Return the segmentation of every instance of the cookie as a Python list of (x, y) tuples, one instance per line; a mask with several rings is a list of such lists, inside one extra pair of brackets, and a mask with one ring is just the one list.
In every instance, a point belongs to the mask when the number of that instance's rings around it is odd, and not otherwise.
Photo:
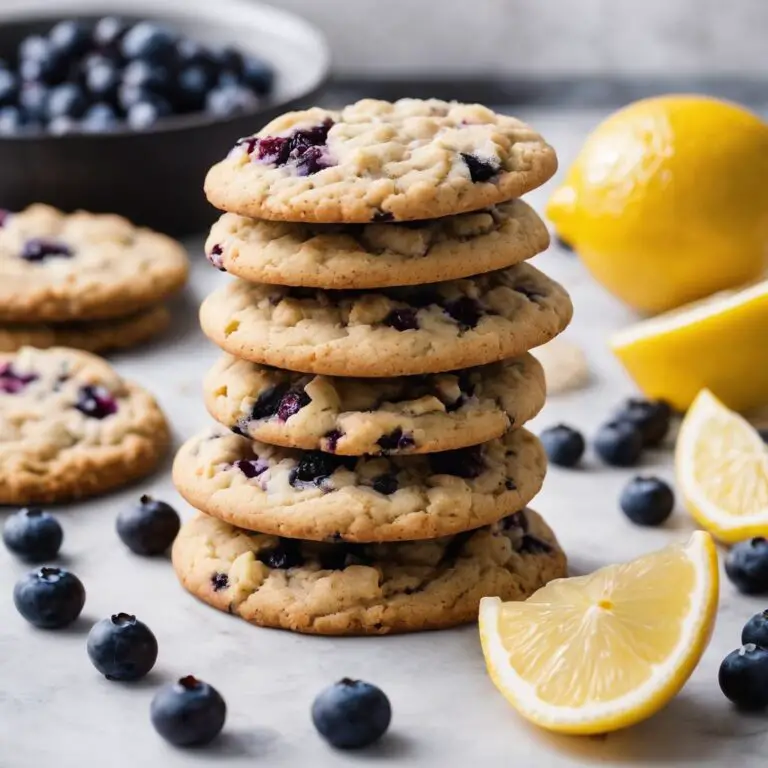
[(310, 450), (317, 449), (342, 455), (428, 453), (465, 447), (499, 437), (512, 426), (519, 426), (534, 417), (545, 403), (545, 386), (542, 368), (532, 355), (475, 368), (439, 374), (385, 379), (360, 379), (305, 375), (277, 369), (224, 355), (207, 374), (203, 387), (207, 408), (214, 418), (237, 433), (267, 443)]
[(358, 545), (312, 543), (248, 532), (202, 514), (184, 524), (172, 548), (173, 566), (184, 588), (204, 602), (258, 625), (320, 635), (374, 635), (444, 628), (476, 621), (480, 598), (495, 595), (506, 601), (525, 599), (552, 579), (566, 576), (566, 558), (553, 533), (536, 512), (525, 510), (511, 515), (491, 526), (445, 538), (392, 544)]
[(125, 485), (150, 473), (166, 454), (170, 443), (168, 425), (154, 398), (141, 387), (123, 380), (104, 360), (85, 352), (64, 348), (42, 350), (26, 347), (14, 354), (0, 354), (0, 505), (56, 502), (95, 495)]
[(519, 355), (550, 340), (566, 327), (572, 315), (572, 305), (564, 288), (528, 264), (519, 264), (510, 268), (466, 279), (421, 286), (381, 289), (374, 292), (320, 290), (280, 287), (235, 280), (214, 292), (202, 303), (200, 317), (203, 330), (218, 346), (237, 357), (295, 371), (340, 376), (383, 377), (437, 372), (481, 365)]
[(188, 267), (186, 253), (177, 242), (161, 234), (137, 227), (119, 216), (81, 212), (66, 214), (48, 206), (37, 204), (15, 214), (4, 212), (0, 216), (0, 321), (24, 323), (79, 321), (126, 316), (156, 304), (179, 289), (187, 279)]
[(217, 428), (205, 431), (186, 442), (178, 452), (172, 473), (175, 485), (188, 502), (201, 511), (247, 529), (294, 538), (337, 541), (388, 541), (431, 538), (490, 524), (528, 503), (540, 490), (546, 470), (546, 459), (539, 440), (524, 429), (511, 431), (501, 438), (479, 446), (426, 455), (375, 457), (347, 457), (315, 451), (302, 451), (255, 442)]
[(271, 122), (255, 135), (241, 138), (226, 158), (211, 168), (204, 183), (208, 200), (217, 208), (254, 218), (290, 221), (365, 223), (435, 218), (479, 209), (518, 197), (548, 181), (558, 167), (555, 152), (538, 133), (517, 119), (497, 114), (480, 105), (434, 100), (404, 99), (393, 103), (367, 99), (337, 111), (318, 108), (284, 114)]
[(401, 223), (354, 225), (301, 224), (252, 219), (229, 213), (223, 215), (213, 227), (205, 245), (206, 253), (213, 266), (252, 282), (333, 289), (356, 288), (362, 289), (439, 282), (502, 269), (530, 258), (549, 247), (549, 235), (546, 227), (533, 209), (520, 200), (513, 200), (484, 210), (433, 220)]
[(0, 352), (13, 352), (25, 346), (31, 346), (43, 349), (58, 346), (70, 347), (90, 352), (101, 352), (132, 348), (148, 341), (166, 330), (170, 322), (170, 312), (164, 306), (159, 305), (125, 317), (93, 321), (41, 324), (14, 324), (0, 325)]

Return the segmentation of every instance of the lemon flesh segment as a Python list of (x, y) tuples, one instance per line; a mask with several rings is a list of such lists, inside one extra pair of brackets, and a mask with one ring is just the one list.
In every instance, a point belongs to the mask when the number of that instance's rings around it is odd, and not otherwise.
[(610, 347), (643, 392), (649, 397), (666, 399), (675, 409), (686, 411), (702, 388), (709, 388), (731, 408), (742, 411), (756, 408), (768, 402), (768, 281), (764, 281), (735, 292), (725, 293), (636, 324), (613, 335)]
[(684, 420), (677, 440), (675, 457), (677, 481), (686, 507), (699, 524), (720, 540), (731, 543), (755, 536), (768, 536), (768, 451), (758, 432), (742, 417), (731, 411), (710, 392), (704, 389), (696, 399)]
[(625, 564), (609, 566), (587, 576), (552, 581), (523, 603), (503, 603), (497, 598), (484, 598), (480, 607), (480, 634), (487, 666), (495, 685), (524, 717), (548, 730), (578, 734), (604, 733), (637, 723), (659, 710), (680, 690), (696, 666), (711, 635), (718, 598), (717, 554), (711, 536), (697, 531), (687, 544), (675, 545)]

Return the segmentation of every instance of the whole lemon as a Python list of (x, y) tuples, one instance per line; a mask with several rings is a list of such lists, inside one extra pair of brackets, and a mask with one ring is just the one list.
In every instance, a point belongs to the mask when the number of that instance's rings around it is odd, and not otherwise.
[(671, 95), (638, 101), (610, 116), (591, 133), (563, 183), (552, 195), (546, 210), (560, 237), (575, 248), (597, 280), (626, 303), (642, 312), (657, 313), (760, 277), (768, 264), (768, 125), (756, 115), (736, 105), (711, 98), (689, 95)]

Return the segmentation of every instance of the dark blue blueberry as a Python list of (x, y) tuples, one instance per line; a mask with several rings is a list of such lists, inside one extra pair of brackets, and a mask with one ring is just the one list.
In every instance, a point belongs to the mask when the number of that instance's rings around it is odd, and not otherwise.
[(91, 44), (91, 31), (88, 25), (82, 22), (74, 20), (63, 20), (54, 25), (49, 34), (48, 39), (52, 50), (57, 54), (70, 60), (79, 56), (89, 49)]
[(638, 428), (628, 421), (614, 421), (601, 425), (594, 439), (594, 448), (599, 457), (607, 464), (614, 466), (626, 467), (635, 465), (641, 457), (644, 443), (642, 435)]
[(156, 638), (148, 626), (132, 615), (125, 613), (119, 613), (94, 624), (87, 637), (87, 650), (89, 658), (98, 671), (110, 680), (121, 681), (136, 681), (146, 676), (154, 666), (158, 653), (158, 644)]
[(69, 116), (59, 116), (48, 123), (46, 128), (49, 133), (56, 136), (62, 136), (71, 134), (79, 131), (79, 121)]
[(29, 82), (24, 84), (19, 93), (18, 99), (18, 103), (24, 114), (25, 120), (36, 121), (43, 121), (47, 113), (47, 105), (49, 94), (49, 89), (42, 83)]
[(118, 409), (117, 402), (107, 389), (98, 385), (85, 385), (79, 389), (77, 402), (75, 404), (75, 408), (88, 417), (95, 418), (101, 420), (116, 413)]
[(306, 451), (302, 455), (291, 477), (292, 484), (299, 482), (313, 482), (317, 484), (324, 479), (330, 476), (340, 467), (349, 465), (354, 461), (354, 457), (349, 458), (341, 457), (319, 451)]
[(390, 495), (396, 492), (399, 486), (397, 478), (392, 474), (382, 474), (375, 478), (372, 483), (373, 490), (383, 495)]
[(464, 296), (456, 300), (447, 302), (444, 306), (445, 312), (451, 317), (465, 330), (475, 328), (483, 314), (482, 308), (477, 301), (467, 296)]
[(257, 559), (272, 569), (285, 570), (303, 565), (304, 559), (301, 550), (300, 542), (298, 540), (281, 538), (276, 546), (268, 549), (261, 550), (257, 555)]
[(18, 48), (18, 57), (20, 61), (40, 59), (47, 57), (50, 52), (50, 42), (40, 35), (30, 35), (22, 40)]
[(241, 459), (234, 462), (233, 466), (243, 473), (247, 478), (251, 479), (257, 477), (268, 469), (270, 465), (265, 461), (257, 458), (255, 459)]
[(745, 625), (742, 631), (741, 641), (743, 645), (752, 644), (768, 649), (768, 609), (752, 616)]
[(41, 58), (29, 58), (21, 60), (18, 71), (23, 82), (41, 82), (51, 85), (62, 83), (66, 79), (67, 69), (66, 64), (63, 60), (51, 51), (47, 55)]
[(85, 590), (81, 581), (73, 574), (63, 569), (45, 566), (22, 577), (15, 585), (13, 595), (15, 605), (19, 613), (30, 623), (39, 628), (50, 629), (60, 628), (69, 625), (77, 619), (81, 612), (85, 602)]
[(418, 329), (419, 325), (416, 311), (410, 308), (398, 308), (390, 311), (383, 321), (384, 324), (393, 328), (401, 332)]
[(112, 16), (107, 16), (98, 20), (93, 29), (92, 38), (95, 45), (100, 49), (113, 49), (118, 46), (122, 38), (128, 29), (128, 24), (123, 20), (118, 17)]
[(738, 590), (746, 594), (764, 594), (768, 592), (768, 541), (762, 537), (754, 537), (754, 538), (735, 544), (726, 555), (725, 564), (725, 570), (728, 577)]
[(130, 127), (134, 130), (145, 130), (151, 128), (162, 118), (170, 115), (172, 111), (169, 103), (160, 97), (152, 97), (136, 103), (128, 109), (127, 120)]
[(674, 507), (675, 500), (673, 491), (668, 484), (656, 477), (634, 477), (624, 488), (620, 497), (620, 506), (625, 515), (634, 523), (645, 526), (657, 526), (664, 522), (670, 515)]
[(200, 65), (205, 67), (210, 71), (214, 66), (218, 66), (214, 61), (214, 57), (208, 49), (200, 43), (189, 38), (183, 38), (178, 41), (176, 48), (176, 59), (182, 67), (193, 65)]
[(117, 100), (117, 104), (122, 111), (126, 113), (134, 106), (147, 100), (154, 98), (155, 95), (143, 88), (132, 85), (121, 83), (118, 89)]
[(404, 433), (399, 426), (391, 432), (381, 437), (377, 440), (377, 445), (384, 451), (406, 450), (414, 446), (415, 442), (412, 436)]
[(344, 435), (340, 430), (334, 429), (324, 435), (325, 446), (325, 450), (331, 453), (335, 452), (337, 448), (339, 439)]
[(560, 424), (543, 430), (539, 435), (550, 462), (555, 465), (563, 467), (574, 467), (581, 459), (585, 450), (585, 440), (580, 432), (564, 424)]
[(16, 394), (24, 390), (27, 385), (37, 380), (40, 377), (35, 373), (21, 373), (15, 370), (11, 362), (0, 365), (0, 392), (7, 394)]
[(0, 107), (0, 135), (14, 135), (19, 133), (24, 126), (24, 122), (22, 113), (17, 107), (11, 106)]
[(615, 414), (614, 419), (630, 422), (641, 432), (645, 447), (656, 446), (662, 442), (669, 431), (672, 414), (672, 410), (668, 403), (662, 400), (647, 400), (636, 398), (627, 399)]
[(88, 69), (85, 75), (85, 86), (93, 100), (98, 101), (113, 101), (117, 98), (117, 93), (121, 80), (121, 76), (119, 70), (113, 65), (109, 63), (103, 63), (94, 65)]
[(747, 710), (758, 710), (768, 708), (768, 650), (752, 644), (746, 644), (740, 648), (730, 653), (723, 661), (720, 667), (718, 678), (720, 687), (725, 696), (740, 708)]
[(197, 746), (209, 743), (221, 732), (226, 719), (226, 703), (217, 690), (208, 684), (191, 676), (186, 676), (174, 683), (164, 685), (156, 693), (151, 704), (150, 713), (153, 726), (162, 737), (175, 746)]
[(211, 52), (215, 63), (220, 70), (227, 70), (239, 75), (243, 71), (244, 63), (244, 58), (242, 53), (234, 48), (228, 46)]
[(252, 408), (250, 418), (254, 420), (259, 420), (272, 417), (277, 413), (283, 397), (289, 389), (289, 385), (285, 383), (281, 383), (260, 393)]
[(259, 98), (246, 87), (236, 84), (218, 86), (209, 91), (205, 100), (206, 110), (217, 117), (226, 117), (254, 110), (259, 105)]
[(184, 110), (195, 111), (203, 109), (210, 84), (210, 79), (208, 71), (203, 65), (190, 65), (181, 70), (178, 75), (177, 84), (177, 102)]
[(119, 537), (128, 548), (134, 553), (147, 556), (158, 555), (165, 553), (175, 539), (180, 527), (180, 517), (173, 507), (163, 501), (157, 500), (148, 495), (142, 495), (137, 503), (126, 508), (117, 515), (116, 528)]
[(87, 133), (102, 133), (114, 130), (118, 127), (119, 121), (116, 113), (114, 109), (109, 103), (100, 102), (95, 104), (91, 105), (85, 114), (81, 122), (81, 129)]
[(371, 565), (371, 560), (366, 554), (364, 546), (359, 544), (344, 543), (346, 544), (334, 544), (321, 551), (319, 557), (321, 568), (325, 570), (342, 570), (353, 565)]
[(122, 84), (126, 90), (132, 89), (138, 89), (160, 95), (166, 95), (172, 88), (172, 77), (170, 71), (165, 67), (142, 60), (136, 60), (129, 63), (123, 71), (122, 76)]
[(24, 243), (20, 257), (25, 260), (34, 262), (43, 261), (50, 257), (60, 257), (67, 258), (72, 257), (73, 253), (71, 249), (67, 244), (57, 240), (46, 238), (31, 238)]
[(311, 398), (306, 393), (303, 388), (296, 390), (291, 390), (284, 394), (280, 401), (277, 412), (278, 419), (281, 421), (286, 421), (311, 402)]
[(141, 21), (124, 33), (121, 43), (121, 53), (127, 59), (142, 59), (155, 62), (165, 62), (172, 58), (175, 53), (176, 37), (171, 31), (164, 27), (148, 21)]
[(89, 104), (88, 98), (82, 88), (74, 83), (64, 83), (51, 89), (47, 102), (47, 116), (51, 121), (59, 117), (65, 117), (79, 119), (85, 112)]
[(475, 155), (468, 153), (460, 153), (469, 171), (471, 179), (473, 183), (486, 182), (494, 178), (500, 172), (500, 165), (498, 160), (482, 159)]
[(15, 104), (19, 90), (17, 78), (13, 73), (5, 69), (0, 69), (0, 106), (6, 106)]
[(477, 478), (486, 469), (486, 465), (481, 448), (477, 446), (473, 447), (435, 453), (428, 455), (433, 474), (446, 474), (469, 479)]
[(2, 536), (6, 547), (18, 557), (31, 562), (38, 562), (49, 561), (55, 558), (59, 551), (63, 540), (63, 530), (57, 519), (52, 515), (38, 508), (25, 508), (8, 517), (3, 528)]
[(355, 749), (365, 747), (380, 739), (386, 732), (390, 724), (392, 714), (390, 702), (381, 689), (366, 682), (345, 678), (320, 693), (314, 701), (311, 712), (313, 723), (321, 736), (333, 746), (340, 749)]
[(240, 75), (240, 81), (255, 93), (261, 96), (265, 96), (273, 91), (275, 75), (273, 68), (263, 61), (252, 57), (246, 57)]
[(309, 147), (298, 156), (296, 160), (296, 171), (298, 176), (307, 176), (312, 175), (330, 166), (325, 153), (323, 149), (319, 147)]
[(228, 574), (220, 572), (215, 572), (211, 577), (211, 585), (215, 593), (228, 588), (229, 584)]
[(240, 79), (237, 72), (229, 70), (220, 71), (216, 80), (216, 84), (221, 87), (233, 85), (240, 85)]

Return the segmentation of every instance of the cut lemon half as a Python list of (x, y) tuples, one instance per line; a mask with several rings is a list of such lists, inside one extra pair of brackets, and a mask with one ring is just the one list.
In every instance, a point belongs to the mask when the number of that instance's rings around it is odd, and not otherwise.
[(678, 410), (685, 411), (702, 388), (709, 388), (730, 407), (740, 411), (745, 411), (768, 403), (768, 344), (765, 337), (768, 324), (768, 280), (737, 291), (718, 294), (708, 299), (638, 323), (615, 334), (610, 340), (612, 350), (646, 395), (653, 398), (663, 398)]
[(661, 709), (682, 687), (697, 664), (711, 636), (718, 599), (717, 553), (712, 539), (706, 532), (695, 532), (687, 544), (676, 544), (628, 563), (609, 566), (586, 576), (552, 581), (524, 602), (502, 602), (497, 598), (483, 598), (478, 622), (487, 668), (497, 688), (525, 718), (551, 731), (578, 734), (605, 733), (637, 723)]
[(720, 540), (731, 543), (759, 535), (768, 536), (768, 451), (758, 432), (742, 417), (731, 411), (708, 390), (702, 390), (683, 420), (677, 440), (675, 457), (677, 484), (687, 509), (700, 525)]

